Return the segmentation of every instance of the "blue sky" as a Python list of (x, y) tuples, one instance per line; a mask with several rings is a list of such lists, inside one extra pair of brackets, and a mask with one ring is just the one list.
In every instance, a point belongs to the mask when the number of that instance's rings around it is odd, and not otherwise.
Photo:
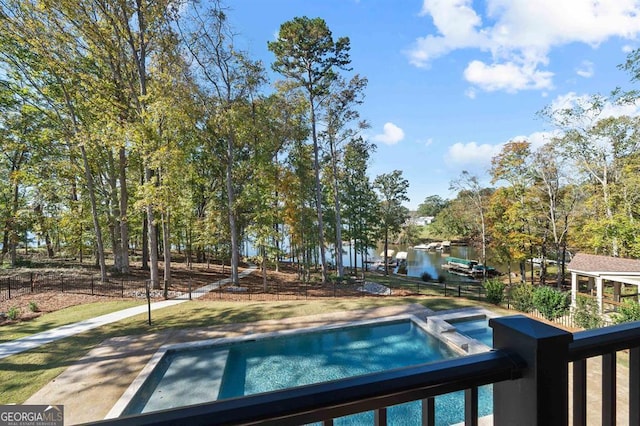
[[(640, 0), (365, 0), (228, 0), (229, 19), (237, 34), (237, 42), (255, 58), (261, 59), (269, 69), (274, 56), (267, 50), (267, 41), (274, 40), (282, 23), (297, 16), (320, 17), (326, 21), (335, 38), (345, 36), (350, 37), (353, 72), (367, 77), (369, 82), (360, 115), (372, 125), (363, 135), (378, 145), (370, 166), (371, 177), (399, 169), (410, 182), (408, 207), (414, 209), (428, 196), (436, 194), (446, 198), (456, 197), (449, 189), (450, 182), (466, 170), (485, 178), (492, 156), (498, 153), (503, 144), (515, 138), (528, 138), (534, 146), (542, 144), (550, 127), (535, 114), (546, 106), (566, 105), (590, 94), (607, 94), (616, 87), (632, 88), (629, 74), (616, 68), (632, 49), (640, 48)], [(635, 107), (625, 113), (638, 114), (639, 108)]]

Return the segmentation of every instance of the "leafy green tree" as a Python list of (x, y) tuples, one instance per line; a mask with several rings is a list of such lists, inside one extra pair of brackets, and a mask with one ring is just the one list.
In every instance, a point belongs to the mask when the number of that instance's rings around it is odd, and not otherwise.
[(433, 195), (426, 197), (424, 201), (419, 205), (417, 211), (418, 215), (423, 216), (427, 216), (436, 217), (443, 209), (447, 207), (448, 201), (444, 199), (438, 195)]
[(533, 303), (536, 309), (548, 320), (553, 320), (566, 314), (568, 311), (570, 303), (568, 294), (551, 287), (543, 286), (538, 286), (533, 293)]
[(328, 96), (324, 102), (325, 118), (325, 129), (319, 134), (320, 140), (325, 142), (329, 149), (329, 173), (334, 209), (335, 238), (334, 242), (337, 274), (339, 278), (343, 278), (342, 245), (342, 228), (340, 187), (341, 174), (339, 170), (342, 154), (342, 147), (346, 141), (355, 138), (360, 130), (368, 127), (367, 122), (357, 122), (355, 127), (351, 126), (354, 121), (358, 121), (360, 115), (354, 107), (362, 103), (363, 93), (367, 80), (356, 75), (348, 83), (340, 78), (336, 79), (334, 93)]
[[(492, 163), (491, 172), (493, 185), (500, 180), (508, 183), (508, 196), (516, 203), (509, 208), (519, 210), (519, 214), (512, 215), (504, 217), (503, 221), (512, 218), (516, 223), (510, 223), (508, 227), (515, 230), (521, 234), (526, 234), (530, 235), (528, 246), (531, 248), (532, 232), (531, 224), (527, 221), (528, 214), (523, 214), (527, 205), (525, 202), (525, 195), (532, 182), (532, 178), (528, 162), (530, 161), (530, 145), (528, 141), (511, 141), (504, 145), (500, 153), (492, 158)], [(524, 277), (525, 267), (525, 260), (521, 255), (518, 259), (520, 267), (521, 276)], [(524, 248), (521, 244), (519, 252), (524, 253)], [(533, 257), (530, 252), (528, 257)]]
[(364, 262), (369, 249), (375, 246), (376, 238), (378, 234), (379, 218), (380, 217), (378, 199), (367, 174), (368, 163), (371, 153), (375, 151), (376, 146), (368, 142), (361, 137), (356, 137), (347, 143), (344, 154), (344, 178), (342, 182), (342, 192), (344, 197), (345, 217), (348, 239), (354, 243), (350, 248), (353, 253), (352, 263), (357, 276), (357, 256), (360, 255), (361, 263), (364, 272)]
[(313, 147), (313, 160), (315, 176), (316, 196), (316, 206), (318, 226), (318, 238), (323, 284), (327, 279), (327, 269), (324, 242), (324, 232), (322, 206), (322, 191), (320, 177), (319, 147), (317, 125), (317, 114), (320, 102), (331, 92), (331, 86), (337, 79), (336, 70), (345, 69), (350, 62), (349, 54), (350, 43), (348, 38), (342, 37), (334, 41), (332, 34), (324, 20), (320, 18), (297, 17), (281, 25), (277, 40), (268, 43), (269, 50), (273, 52), (276, 58), (272, 65), (273, 70), (283, 75), (291, 84), (291, 88), (300, 88), (305, 92), (308, 101)]
[(535, 288), (532, 284), (526, 283), (521, 283), (510, 286), (509, 292), (510, 296), (510, 302), (516, 310), (526, 313), (532, 312), (535, 308), (534, 301), (534, 294)]
[(406, 194), (410, 183), (402, 176), (402, 172), (398, 170), (394, 170), (393, 172), (377, 176), (374, 181), (374, 187), (378, 193), (380, 206), (380, 219), (384, 240), (384, 248), (383, 255), (385, 263), (385, 275), (388, 275), (388, 264), (387, 257), (389, 238), (390, 233), (398, 232), (409, 216), (409, 210), (401, 204), (409, 200)]
[(559, 289), (564, 281), (564, 272), (568, 240), (569, 229), (575, 215), (576, 207), (581, 197), (581, 192), (568, 176), (569, 167), (553, 145), (549, 143), (538, 149), (533, 155), (534, 166), (530, 168), (535, 181), (531, 194), (535, 200), (541, 201), (534, 204), (544, 211), (547, 227), (551, 236), (556, 261), (559, 266), (556, 281)]
[(497, 305), (501, 304), (504, 298), (504, 291), (506, 287), (505, 283), (498, 279), (492, 279), (484, 282), (484, 286), (486, 293), (486, 298), (487, 302)]
[(576, 324), (580, 327), (587, 329), (598, 328), (603, 326), (603, 320), (599, 310), (597, 302), (594, 298), (579, 294), (578, 293), (576, 301), (576, 306), (573, 313), (573, 317)]
[(614, 322), (617, 324), (628, 322), (636, 321), (640, 321), (640, 303), (632, 300), (627, 299), (619, 306), (618, 311), (614, 317)]
[[(622, 176), (622, 166), (627, 158), (637, 153), (640, 125), (636, 119), (626, 116), (615, 117), (607, 115), (606, 106), (614, 100), (596, 94), (587, 98), (580, 98), (567, 108), (560, 110), (545, 109), (542, 114), (563, 133), (555, 141), (559, 146), (563, 155), (574, 163), (575, 167), (588, 179), (597, 184), (598, 191), (593, 193), (594, 199), (591, 207), (595, 209), (590, 216), (588, 223), (599, 238), (592, 243), (592, 248), (616, 256), (621, 255), (621, 242), (614, 218), (620, 205), (615, 188), (620, 185)], [(605, 228), (601, 227), (598, 223), (605, 223)], [(593, 246), (596, 242), (600, 246)]]
[(231, 282), (237, 285), (240, 248), (241, 221), (239, 207), (242, 192), (248, 182), (246, 174), (251, 170), (246, 167), (252, 147), (259, 141), (254, 134), (255, 120), (254, 99), (260, 86), (265, 80), (261, 63), (249, 60), (247, 55), (234, 47), (233, 33), (225, 14), (218, 4), (214, 4), (214, 9), (200, 12), (198, 8), (193, 8), (191, 17), (195, 23), (188, 32), (183, 30), (186, 48), (197, 65), (197, 76), (203, 92), (206, 96), (203, 100), (206, 106), (207, 114), (205, 132), (216, 152), (224, 161), (225, 168), (224, 174), (227, 216), (231, 247)]

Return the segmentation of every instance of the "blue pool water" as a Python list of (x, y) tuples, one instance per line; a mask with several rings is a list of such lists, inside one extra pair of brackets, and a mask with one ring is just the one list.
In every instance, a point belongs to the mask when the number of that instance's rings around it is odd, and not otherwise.
[[(424, 363), (458, 356), (439, 340), (424, 331), (410, 320), (395, 322), (276, 337), (224, 345), (210, 346), (198, 349), (170, 350), (136, 395), (123, 414), (130, 414), (270, 391)], [(436, 423), (443, 425), (464, 421), (464, 392), (436, 397)], [(415, 402), (389, 408), (389, 425), (414, 425), (420, 422), (420, 403)], [(482, 387), (479, 392), (479, 411), (481, 416), (490, 414), (492, 410), (491, 387)], [(365, 413), (335, 420), (335, 424), (373, 424), (373, 413)]]
[(488, 319), (484, 318), (485, 319), (478, 319), (462, 321), (457, 321), (453, 323), (459, 333), (479, 341), (490, 347), (493, 347), (493, 339), (492, 330), (488, 324)]

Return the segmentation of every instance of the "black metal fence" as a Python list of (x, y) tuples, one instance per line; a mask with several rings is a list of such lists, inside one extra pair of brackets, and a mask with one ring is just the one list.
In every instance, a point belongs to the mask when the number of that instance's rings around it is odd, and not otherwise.
[(119, 297), (145, 297), (146, 280), (125, 278), (118, 279), (110, 278), (103, 283), (98, 276), (74, 275), (63, 273), (48, 272), (50, 273), (28, 273), (4, 277), (0, 277), (0, 301), (5, 301), (22, 295), (39, 293), (47, 291), (56, 291), (69, 293)]

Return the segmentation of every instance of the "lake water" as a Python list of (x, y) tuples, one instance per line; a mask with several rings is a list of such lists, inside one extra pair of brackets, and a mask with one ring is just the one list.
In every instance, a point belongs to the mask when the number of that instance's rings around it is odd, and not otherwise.
[[(474, 281), (469, 278), (463, 276), (450, 274), (441, 266), (446, 263), (446, 258), (450, 256), (464, 259), (479, 260), (480, 256), (479, 252), (473, 248), (468, 246), (451, 246), (449, 250), (418, 250), (405, 246), (390, 245), (389, 249), (394, 251), (394, 256), (400, 251), (407, 251), (407, 276), (412, 277), (420, 277), (425, 272), (429, 273), (433, 278), (438, 277), (441, 273), (449, 281)], [(374, 250), (370, 250), (369, 255), (369, 260), (379, 259), (383, 249), (382, 245)], [(349, 246), (342, 247), (346, 252), (342, 259), (345, 266), (350, 266), (353, 258), (349, 256)], [(491, 254), (488, 252), (488, 264), (494, 267), (503, 273), (508, 270), (504, 265), (496, 264), (491, 262)], [(334, 252), (327, 251), (329, 260), (333, 262), (335, 258), (330, 255)], [(361, 261), (358, 255), (358, 267), (360, 267)]]

